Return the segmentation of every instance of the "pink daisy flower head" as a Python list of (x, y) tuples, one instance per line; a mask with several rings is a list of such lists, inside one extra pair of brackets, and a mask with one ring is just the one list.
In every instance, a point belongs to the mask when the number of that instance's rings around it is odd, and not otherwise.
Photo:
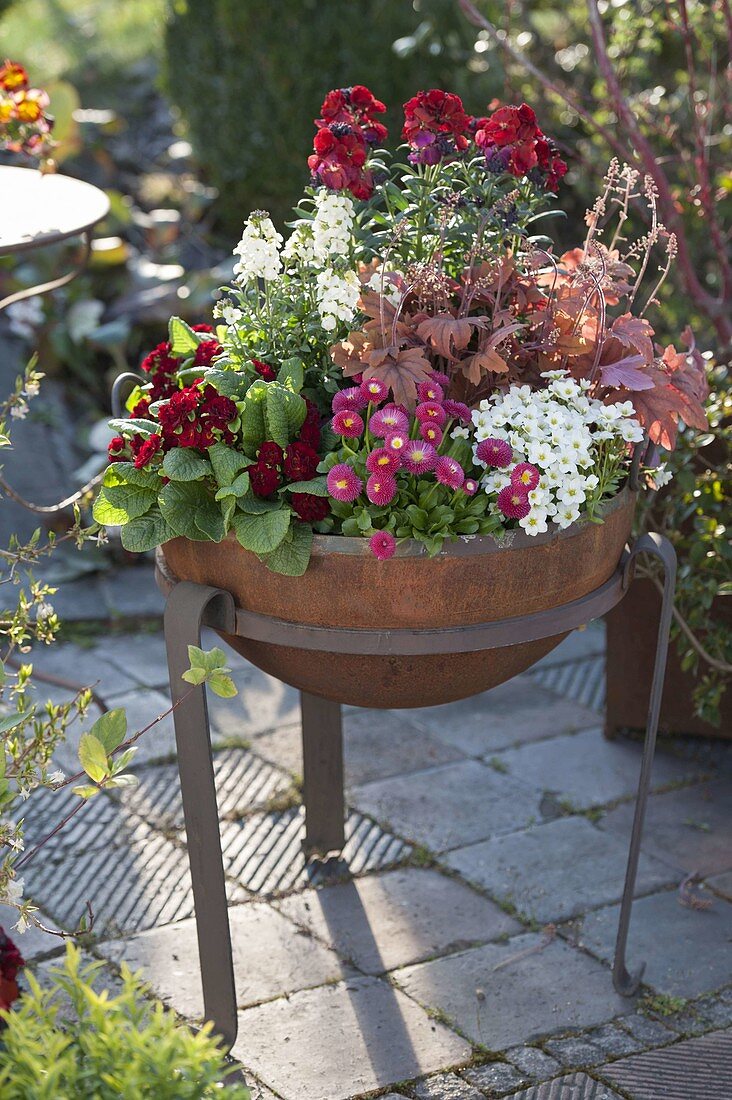
[(417, 388), (417, 394), (421, 402), (434, 402), (441, 403), (444, 399), (444, 392), (442, 386), (436, 381), (431, 380), (420, 383)]
[(429, 442), (422, 440), (409, 440), (402, 453), (402, 462), (404, 467), (413, 474), (417, 475), (428, 472), (434, 469), (437, 461), (437, 453), (435, 447)]
[(347, 463), (339, 463), (330, 470), (327, 476), (327, 488), (330, 495), (339, 502), (352, 503), (360, 494), (363, 487), (362, 481)]
[(367, 378), (361, 383), (360, 390), (366, 401), (377, 405), (382, 403), (387, 398), (389, 390), (385, 383), (379, 379), (375, 378)]
[(369, 421), (369, 430), (375, 437), (384, 438), (395, 431), (408, 432), (409, 422), (407, 415), (400, 409), (393, 405), (386, 405), (372, 415)]
[(421, 438), (436, 447), (438, 447), (442, 441), (443, 437), (443, 431), (439, 426), (430, 422), (422, 422), (419, 427), (419, 433)]
[(459, 462), (451, 456), (443, 455), (437, 459), (435, 467), (435, 476), (438, 482), (454, 490), (460, 489), (463, 485), (465, 478), (464, 472)]
[(368, 454), (366, 461), (366, 467), (369, 472), (383, 476), (390, 475), (394, 475), (401, 465), (399, 455), (383, 447), (374, 450)]
[(517, 464), (511, 472), (511, 482), (512, 486), (521, 487), (526, 493), (536, 488), (540, 479), (540, 471), (535, 465), (525, 462)]
[(472, 478), (466, 478), (466, 479), (462, 487), (464, 492), (469, 496), (473, 496), (477, 491), (479, 486), (477, 481)]
[(358, 411), (366, 407), (368, 403), (368, 399), (364, 397), (359, 386), (354, 386), (339, 391), (333, 396), (332, 403), (332, 410), (334, 414), (345, 410)]
[(528, 515), (531, 505), (527, 493), (517, 486), (509, 485), (500, 491), (497, 498), (497, 506), (503, 515), (510, 519), (521, 519)]
[(369, 546), (374, 555), (380, 560), (386, 560), (390, 558), (394, 555), (396, 548), (396, 541), (393, 535), (387, 531), (377, 531), (369, 540)]
[(447, 413), (442, 405), (434, 401), (424, 401), (417, 405), (414, 415), (420, 423), (434, 423), (441, 427), (445, 422), (447, 418)]
[(364, 428), (364, 422), (360, 415), (356, 412), (349, 409), (343, 409), (336, 413), (332, 418), (331, 425), (333, 432), (345, 438), (358, 438), (363, 434)]
[(393, 431), (384, 439), (386, 449), (400, 457), (409, 441), (406, 431)]
[(508, 466), (511, 461), (513, 453), (510, 445), (506, 440), (490, 437), (480, 442), (476, 449), (476, 458), (487, 466), (502, 468)]
[(367, 482), (366, 491), (368, 499), (374, 504), (378, 506), (384, 506), (390, 503), (395, 497), (397, 490), (397, 485), (395, 477), (390, 474), (382, 474), (371, 474)]
[(467, 405), (461, 402), (448, 399), (443, 402), (443, 407), (448, 417), (456, 419), (463, 423), (469, 423), (471, 419), (471, 415), (470, 410)]
[(431, 373), (431, 380), (446, 389), (450, 384), (451, 378), (443, 372), (433, 370)]

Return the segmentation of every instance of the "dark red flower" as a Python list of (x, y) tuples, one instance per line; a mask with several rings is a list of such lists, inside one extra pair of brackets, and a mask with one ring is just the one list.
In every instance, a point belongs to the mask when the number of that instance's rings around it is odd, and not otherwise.
[(409, 158), (412, 163), (435, 164), (447, 157), (452, 157), (468, 148), (467, 132), (471, 121), (465, 111), (460, 96), (437, 89), (433, 89), (427, 92), (420, 92), (404, 104), (405, 120), (401, 137), (413, 148)]
[(316, 450), (304, 442), (296, 441), (287, 447), (283, 464), (284, 473), (290, 481), (306, 481), (315, 476), (319, 460)]
[(315, 121), (318, 128), (326, 128), (338, 124), (348, 126), (354, 133), (359, 134), (368, 145), (384, 141), (388, 135), (386, 127), (372, 116), (386, 112), (386, 106), (364, 85), (355, 85), (349, 88), (334, 89), (327, 94), (321, 108), (321, 117)]
[(546, 190), (556, 191), (559, 182), (567, 172), (567, 164), (558, 154), (557, 150), (549, 140), (543, 137), (536, 141), (538, 167), (544, 175), (544, 186)]
[(318, 423), (309, 423), (306, 421), (303, 425), (299, 433), (299, 441), (303, 442), (316, 451), (319, 449), (321, 442), (321, 431)]
[(135, 450), (134, 466), (139, 469), (144, 467), (154, 456), (160, 449), (162, 445), (162, 436), (155, 434), (145, 439)]
[(162, 405), (158, 411), (158, 420), (167, 432), (171, 432), (180, 427), (188, 421), (190, 414), (197, 409), (200, 396), (199, 391), (192, 385), (184, 389), (175, 391), (166, 405)]
[(331, 126), (324, 127), (318, 130), (314, 139), (314, 152), (308, 159), (308, 165), (311, 171), (325, 187), (335, 191), (348, 190), (357, 198), (369, 198), (373, 191), (373, 178), (371, 172), (365, 167), (367, 156), (367, 148), (364, 136), (345, 123), (336, 123)]
[(275, 441), (265, 441), (260, 447), (257, 453), (258, 462), (274, 467), (278, 467), (283, 463), (284, 453), (281, 447)]
[(110, 462), (123, 461), (126, 457), (125, 453), (127, 445), (125, 438), (118, 436), (112, 439), (108, 445), (108, 458)]
[(142, 370), (148, 373), (153, 374), (159, 371), (166, 373), (174, 373), (180, 364), (180, 359), (171, 354), (171, 345), (167, 340), (156, 346), (150, 353), (144, 357), (140, 365)]
[(252, 359), (252, 364), (259, 375), (264, 381), (269, 382), (276, 380), (276, 372), (274, 368), (265, 362), (258, 359)]
[(150, 402), (150, 398), (146, 397), (142, 397), (136, 404), (131, 411), (132, 416), (136, 418), (145, 418), (148, 414)]
[(321, 497), (311, 494), (303, 494), (293, 493), (290, 498), (293, 509), (301, 520), (312, 523), (320, 521), (326, 518), (330, 511), (330, 506), (327, 498)]
[(228, 397), (219, 394), (213, 386), (207, 384), (203, 392), (203, 403), (201, 411), (209, 420), (212, 426), (218, 428), (225, 428), (237, 415), (237, 408), (235, 403)]
[(210, 366), (213, 358), (221, 353), (223, 349), (218, 341), (214, 339), (200, 343), (196, 349), (194, 360), (194, 365)]
[(247, 471), (250, 477), (250, 482), (253, 493), (257, 496), (262, 497), (267, 497), (274, 493), (281, 483), (281, 479), (278, 470), (260, 461), (247, 467)]
[(24, 959), (16, 946), (0, 926), (0, 1009), (8, 1010), (19, 995), (19, 988), (16, 980), (19, 972), (25, 965)]
[(214, 328), (210, 325), (206, 323), (200, 323), (192, 326), (193, 331), (201, 333), (214, 333)]
[(474, 138), (476, 145), (484, 151), (489, 169), (500, 173), (506, 171), (517, 177), (528, 176), (547, 189), (554, 190), (567, 169), (565, 162), (558, 156), (554, 147), (542, 132), (537, 122), (534, 110), (525, 103), (520, 106), (509, 105), (499, 108), (490, 117), (476, 120)]

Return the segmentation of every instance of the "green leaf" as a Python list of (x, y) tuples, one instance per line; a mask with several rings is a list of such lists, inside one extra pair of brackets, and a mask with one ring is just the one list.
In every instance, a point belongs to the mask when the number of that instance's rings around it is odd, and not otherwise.
[(92, 733), (86, 733), (81, 736), (78, 751), (79, 760), (84, 771), (94, 782), (99, 783), (109, 774), (109, 769), (106, 751), (101, 741)]
[(31, 717), (32, 712), (26, 712), (24, 713), (17, 713), (0, 718), (0, 734), (6, 733), (20, 725), (26, 720)]
[(144, 418), (136, 418), (124, 419), (121, 418), (109, 420), (109, 427), (116, 431), (123, 432), (136, 432), (146, 437), (160, 432), (160, 425), (154, 421)]
[(226, 655), (222, 649), (215, 647), (210, 650), (204, 650), (199, 647), (188, 645), (188, 655), (191, 668), (202, 668), (207, 671), (213, 671), (219, 669), (227, 668), (227, 660)]
[[(144, 514), (157, 502), (157, 489), (145, 488), (135, 485), (128, 484), (106, 487), (100, 491), (112, 509), (124, 512), (127, 517), (123, 522), (127, 522)], [(104, 505), (100, 510), (104, 511)]]
[(251, 492), (247, 492), (244, 496), (237, 499), (237, 506), (240, 510), (253, 515), (259, 515), (268, 512), (279, 510), (282, 506), (279, 500), (270, 500), (258, 497)]
[(267, 385), (263, 380), (257, 379), (249, 388), (243, 401), (239, 405), (241, 416), (241, 425), (242, 447), (246, 453), (255, 454), (258, 448), (266, 437), (266, 430), (264, 410), (266, 401)]
[(182, 675), (182, 679), (187, 682), (196, 685), (202, 684), (206, 679), (208, 675), (207, 671), (203, 668), (197, 667), (186, 670)]
[(228, 497), (237, 498), (245, 496), (248, 493), (250, 485), (249, 473), (245, 472), (238, 475), (231, 484), (227, 484), (221, 487), (215, 494), (215, 500), (219, 501)]
[(158, 491), (160, 486), (160, 477), (156, 470), (137, 469), (132, 462), (119, 462), (110, 464), (104, 474), (103, 483), (105, 487), (116, 485), (130, 484)]
[(222, 672), (213, 672), (208, 679), (208, 685), (215, 694), (223, 698), (230, 698), (236, 696), (238, 693), (236, 686), (230, 676)]
[(230, 486), (236, 478), (239, 471), (249, 464), (250, 460), (244, 455), (220, 441), (208, 449), (208, 454), (217, 483), (221, 487)]
[(267, 555), (263, 559), (268, 568), (274, 572), (290, 576), (302, 576), (306, 570), (310, 560), (313, 537), (312, 529), (305, 524), (297, 523), (292, 526), (292, 534), (290, 538), (285, 538), (273, 552)]
[(208, 334), (198, 334), (179, 317), (172, 317), (169, 322), (169, 339), (173, 356), (185, 357), (194, 353), (198, 346)]
[(89, 799), (100, 793), (99, 787), (88, 785), (80, 785), (72, 788), (72, 792), (83, 799)]
[(365, 532), (370, 530), (372, 526), (371, 516), (365, 509), (358, 514), (356, 518), (357, 524), (361, 532)]
[(284, 449), (300, 429), (307, 413), (307, 407), (303, 398), (276, 383), (271, 383), (266, 386), (265, 410), (265, 422), (266, 438), (276, 442)]
[(289, 529), (291, 512), (289, 508), (280, 508), (275, 511), (269, 511), (259, 515), (251, 515), (238, 512), (233, 518), (233, 526), (238, 540), (243, 547), (260, 556), (270, 553), (276, 549), (285, 537)]
[(203, 484), (199, 482), (171, 482), (163, 487), (159, 500), (162, 515), (174, 533), (199, 541), (219, 541), (223, 536), (223, 521), (218, 507)]
[(325, 477), (311, 479), (306, 481), (292, 483), (284, 487), (285, 491), (296, 493), (304, 493), (322, 497), (328, 496), (327, 481)]
[(194, 519), (197, 527), (208, 539), (216, 543), (221, 542), (227, 534), (227, 525), (220, 509), (216, 508), (215, 504), (211, 503), (207, 509), (196, 512)]
[(277, 375), (277, 381), (282, 385), (296, 393), (299, 393), (303, 386), (304, 380), (304, 369), (302, 360), (296, 357), (292, 357), (283, 361)]
[[(236, 370), (207, 369), (203, 376), (205, 382), (213, 385), (220, 394), (233, 398), (241, 398), (243, 391), (247, 384), (247, 376)], [(200, 368), (196, 368), (191, 371), (191, 376), (200, 376)]]
[(109, 779), (105, 785), (106, 789), (113, 788), (133, 787), (139, 785), (139, 780), (137, 776), (127, 773), (129, 774), (119, 774)]
[(163, 461), (163, 471), (171, 480), (186, 482), (197, 480), (212, 473), (212, 465), (207, 459), (196, 453), (190, 448), (174, 448), (167, 453)]
[(159, 508), (155, 507), (145, 514), (132, 520), (122, 527), (121, 534), (122, 545), (127, 550), (133, 553), (142, 553), (154, 549), (174, 537), (176, 532), (172, 530), (161, 513)]
[(107, 755), (113, 752), (124, 740), (127, 732), (127, 717), (125, 711), (119, 707), (105, 713), (95, 722), (90, 731), (90, 735), (95, 736), (101, 743)]

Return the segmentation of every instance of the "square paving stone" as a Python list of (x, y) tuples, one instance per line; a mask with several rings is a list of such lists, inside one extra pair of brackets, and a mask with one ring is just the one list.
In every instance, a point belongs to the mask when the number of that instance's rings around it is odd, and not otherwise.
[(416, 724), (469, 755), (478, 756), (520, 743), (534, 741), (597, 724), (597, 714), (574, 702), (568, 702), (539, 686), (530, 676), (520, 676), (485, 693), (451, 704), (403, 712)]
[(524, 934), (502, 944), (492, 944), (396, 971), (393, 977), (402, 988), (422, 1004), (440, 1010), (463, 1032), (495, 1052), (557, 1031), (595, 1026), (632, 1009), (632, 1004), (613, 992), (609, 972), (599, 964), (560, 940), (549, 941), (539, 934)]
[[(629, 967), (631, 971), (645, 960), (647, 964), (643, 980), (657, 992), (687, 998), (715, 989), (732, 980), (732, 953), (729, 949), (732, 932), (732, 905), (720, 899), (708, 910), (691, 909), (681, 905), (676, 891), (670, 891), (635, 900), (630, 928), (628, 950)], [(613, 957), (619, 910), (618, 906), (596, 910), (585, 917), (580, 934), (581, 943), (598, 956), (609, 961)]]
[[(350, 709), (343, 712), (345, 780), (348, 787), (395, 775), (417, 771), (463, 758), (461, 753), (413, 724), (399, 713), (380, 710)], [(299, 723), (266, 733), (256, 738), (252, 746), (253, 750), (267, 760), (298, 775), (302, 775), (301, 729)]]
[[(501, 753), (499, 758), (506, 766), (510, 774), (566, 799), (577, 809), (585, 809), (634, 795), (637, 789), (641, 762), (641, 744), (627, 741), (607, 741), (598, 727), (572, 735), (562, 736), (534, 745), (528, 745)], [(652, 785), (654, 789), (698, 774), (698, 767), (690, 762), (678, 760), (659, 750), (653, 764)]]
[[(591, 1078), (584, 1073), (579, 1072), (566, 1075), (555, 1080), (532, 1086), (527, 1089), (506, 1097), (506, 1100), (623, 1100), (620, 1096), (608, 1086)], [(691, 1100), (690, 1096), (685, 1100)]]
[(617, 1058), (641, 1051), (645, 1046), (616, 1023), (608, 1023), (599, 1028), (593, 1029), (586, 1037), (597, 1046), (607, 1058)]
[[(643, 850), (688, 873), (696, 872), (704, 876), (732, 869), (732, 780), (718, 780), (656, 795), (649, 799), (642, 843)], [(601, 828), (629, 837), (632, 825), (633, 805), (616, 806), (601, 822)]]
[(568, 1068), (582, 1068), (598, 1064), (606, 1058), (601, 1049), (585, 1036), (580, 1035), (562, 1039), (552, 1040), (545, 1043), (546, 1049), (564, 1066)]
[(97, 654), (106, 662), (122, 670), (139, 684), (149, 688), (162, 688), (167, 693), (169, 689), (168, 667), (163, 633), (161, 628), (154, 633), (139, 631), (134, 633), (108, 634), (101, 638), (96, 648)]
[(623, 1025), (645, 1047), (665, 1045), (673, 1041), (677, 1038), (675, 1033), (658, 1020), (649, 1017), (641, 1013), (624, 1016)]
[[(601, 832), (583, 817), (565, 817), (504, 837), (497, 837), (450, 853), (445, 861), (468, 879), (482, 886), (499, 899), (512, 903), (523, 913), (543, 923), (565, 919), (594, 907), (617, 900), (622, 896), (627, 858), (627, 844)], [(637, 893), (645, 893), (674, 881), (675, 872), (651, 857), (641, 857)]]
[(605, 654), (600, 654), (564, 663), (544, 666), (540, 662), (529, 674), (535, 683), (566, 700), (578, 703), (596, 713), (602, 714), (606, 695)]
[(239, 1014), (239, 1039), (232, 1053), (285, 1100), (345, 1100), (422, 1075), (461, 1064), (470, 1057), (471, 1048), (463, 1039), (427, 1015), (417, 1004), (379, 979), (366, 977), (309, 990), (245, 1010)]
[(405, 776), (399, 776), (354, 788), (350, 800), (356, 807), (402, 835), (436, 852), (452, 849), (498, 834), (516, 830), (540, 818), (540, 792), (477, 762), (470, 760)]
[(405, 868), (301, 893), (285, 899), (279, 905), (283, 913), (335, 948), (341, 956), (352, 959), (362, 971), (376, 974), (474, 943), (482, 943), (509, 932), (519, 932), (520, 926), (493, 904), (459, 883), (435, 871)]
[(464, 1074), (467, 1080), (481, 1089), (483, 1094), (492, 1097), (504, 1096), (508, 1093), (529, 1083), (527, 1076), (519, 1071), (515, 1066), (505, 1062), (495, 1062), (473, 1069), (467, 1069)]
[(686, 1100), (728, 1100), (732, 1093), (732, 1028), (688, 1040), (671, 1046), (630, 1057), (603, 1068), (602, 1073), (612, 1082), (625, 1090), (632, 1100)]
[[(238, 1008), (242, 1008), (303, 989), (339, 980), (345, 976), (343, 966), (334, 953), (298, 928), (265, 902), (252, 902), (231, 907), (229, 913)], [(125, 940), (113, 940), (100, 945), (100, 952), (115, 963), (126, 962), (133, 971), (142, 970), (156, 996), (188, 1019), (200, 1019), (203, 1014), (198, 947), (195, 920), (186, 920), (145, 932)]]
[(596, 620), (573, 631), (554, 649), (532, 667), (531, 672), (536, 670), (561, 664), (575, 663), (587, 658), (603, 655), (606, 647), (605, 634), (606, 636), (605, 623), (601, 620)]
[(280, 812), (251, 814), (239, 821), (225, 822), (222, 826), (222, 841), (224, 861), (227, 874), (255, 893), (263, 895), (281, 894), (297, 888), (351, 877), (355, 875), (388, 867), (407, 859), (412, 849), (402, 841), (381, 829), (379, 825), (357, 813), (349, 813), (345, 825), (346, 842), (340, 859), (306, 861), (302, 850), (305, 828), (304, 809), (300, 806)]
[(478, 1091), (455, 1074), (450, 1073), (433, 1076), (419, 1083), (415, 1089), (416, 1100), (484, 1100), (485, 1094)]
[(711, 877), (707, 881), (707, 885), (719, 894), (732, 902), (732, 871)]
[[(94, 687), (95, 691), (104, 698), (125, 692), (136, 686), (134, 678), (122, 669), (103, 659), (96, 646), (82, 647), (75, 644), (67, 643), (50, 647), (37, 645), (23, 659), (25, 663), (32, 663), (36, 671), (48, 673), (69, 682), (76, 687)], [(43, 698), (45, 685), (39, 681), (38, 686), (39, 695)]]
[(151, 563), (119, 570), (106, 575), (102, 580), (103, 593), (110, 612), (114, 617), (139, 618), (162, 617), (165, 601), (155, 581), (154, 572)]
[(558, 1061), (538, 1048), (534, 1047), (519, 1047), (508, 1051), (506, 1057), (520, 1070), (532, 1079), (542, 1080), (554, 1076), (560, 1072), (561, 1067)]
[(219, 698), (209, 693), (209, 711), (212, 737), (213, 741), (232, 738), (249, 739), (258, 734), (289, 724), (300, 724), (299, 694), (295, 689), (264, 673), (232, 651), (216, 636), (207, 632), (201, 646), (206, 649), (216, 646), (223, 648), (232, 671), (231, 675), (238, 690), (238, 695), (230, 699)]

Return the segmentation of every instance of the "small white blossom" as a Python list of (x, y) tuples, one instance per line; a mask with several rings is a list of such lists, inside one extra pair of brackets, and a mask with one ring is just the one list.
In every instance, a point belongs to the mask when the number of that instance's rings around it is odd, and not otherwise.
[(254, 212), (246, 222), (241, 240), (234, 250), (234, 254), (239, 256), (240, 260), (234, 267), (234, 274), (237, 282), (244, 283), (257, 278), (268, 280), (274, 279), (282, 272), (282, 263), (279, 252), (279, 247), (282, 243), (283, 237), (277, 231), (268, 215), (262, 212)]
[(29, 407), (25, 401), (21, 401), (11, 406), (10, 412), (11, 417), (21, 420), (26, 418), (29, 411)]
[(331, 269), (325, 269), (316, 275), (316, 298), (323, 328), (328, 332), (334, 331), (339, 322), (351, 323), (357, 310), (361, 289), (361, 284), (356, 272), (348, 270), (342, 276)]
[(60, 785), (65, 781), (66, 777), (65, 773), (60, 769), (49, 773), (48, 778), (49, 782), (55, 785)]
[(0, 902), (13, 906), (19, 905), (22, 903), (24, 888), (24, 878), (12, 878), (7, 883), (4, 894), (0, 894)]

